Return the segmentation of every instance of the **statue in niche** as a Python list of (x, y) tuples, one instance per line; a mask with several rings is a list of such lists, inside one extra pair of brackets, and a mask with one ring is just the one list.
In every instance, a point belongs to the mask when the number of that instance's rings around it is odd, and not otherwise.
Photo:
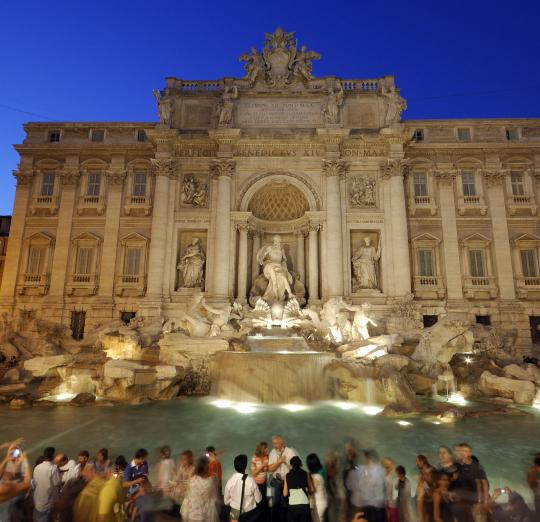
[(353, 291), (364, 289), (379, 289), (377, 270), (377, 264), (381, 255), (381, 248), (380, 244), (376, 247), (372, 246), (370, 237), (364, 237), (362, 245), (356, 251), (352, 257), (353, 272), (354, 276), (353, 287)]
[(350, 181), (350, 186), (349, 197), (351, 206), (356, 207), (372, 207), (376, 206), (376, 180), (372, 177), (353, 177)]
[(236, 85), (226, 86), (222, 95), (220, 101), (218, 105), (218, 126), (231, 126), (233, 123), (234, 99), (238, 98), (238, 89)]
[(177, 267), (182, 277), (182, 287), (187, 288), (202, 288), (204, 285), (204, 277), (205, 253), (201, 246), (200, 238), (194, 237), (191, 242), (191, 244), (187, 247), (183, 256), (181, 257)]
[(338, 80), (336, 89), (330, 88), (322, 107), (322, 113), (325, 123), (330, 124), (338, 124), (340, 121), (340, 108), (343, 104), (344, 100), (344, 92), (341, 84)]
[(250, 85), (252, 85), (256, 82), (259, 77), (264, 77), (265, 73), (265, 64), (263, 56), (259, 54), (256, 48), (252, 47), (251, 50), (251, 54), (245, 53), (240, 56), (239, 60), (245, 62), (244, 67), (246, 74), (244, 79), (248, 80)]
[(161, 125), (170, 126), (172, 121), (172, 114), (173, 110), (171, 98), (167, 97), (163, 98), (158, 90), (154, 88), (153, 93), (156, 100), (158, 108), (158, 115)]
[(257, 261), (262, 267), (262, 275), (269, 282), (262, 296), (263, 300), (270, 304), (279, 301), (283, 301), (288, 297), (294, 297), (291, 287), (293, 283), (293, 279), (287, 268), (287, 259), (282, 245), (280, 236), (277, 235), (273, 237), (273, 244), (262, 246), (257, 253)]
[(398, 89), (394, 86), (387, 88), (383, 85), (381, 88), (381, 93), (383, 97), (386, 108), (385, 121), (385, 127), (389, 127), (397, 123), (401, 120), (401, 114), (407, 107), (405, 99), (400, 96)]
[(205, 207), (207, 204), (207, 185), (198, 180), (192, 176), (188, 176), (184, 178), (182, 189), (182, 195), (181, 197), (182, 203), (198, 207)]

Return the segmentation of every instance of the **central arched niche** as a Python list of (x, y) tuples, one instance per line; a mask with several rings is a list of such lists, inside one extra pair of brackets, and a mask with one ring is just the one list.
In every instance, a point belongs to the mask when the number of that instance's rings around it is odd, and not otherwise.
[(309, 204), (305, 196), (301, 190), (293, 185), (282, 180), (276, 180), (268, 183), (256, 191), (249, 201), (248, 209), (256, 218), (266, 221), (293, 221), (303, 216), (310, 208)]

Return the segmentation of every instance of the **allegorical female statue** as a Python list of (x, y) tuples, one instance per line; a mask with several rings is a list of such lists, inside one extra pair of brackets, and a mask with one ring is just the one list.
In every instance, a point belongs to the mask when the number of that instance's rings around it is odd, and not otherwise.
[(293, 279), (287, 268), (286, 257), (284, 250), (282, 246), (280, 236), (276, 235), (273, 239), (273, 243), (260, 248), (257, 254), (257, 261), (263, 268), (263, 275), (268, 281), (268, 285), (262, 297), (263, 300), (270, 304), (279, 301), (284, 301), (286, 297), (293, 297), (294, 295), (291, 289)]
[(189, 288), (202, 288), (204, 285), (204, 277), (205, 255), (200, 243), (200, 238), (194, 237), (191, 242), (191, 244), (187, 247), (183, 256), (181, 257), (177, 267), (182, 277), (182, 287)]
[(377, 273), (377, 262), (379, 261), (381, 253), (380, 244), (375, 248), (371, 243), (371, 238), (365, 236), (363, 244), (357, 249), (352, 258), (352, 262), (354, 275), (354, 290), (363, 289), (375, 289), (379, 288)]

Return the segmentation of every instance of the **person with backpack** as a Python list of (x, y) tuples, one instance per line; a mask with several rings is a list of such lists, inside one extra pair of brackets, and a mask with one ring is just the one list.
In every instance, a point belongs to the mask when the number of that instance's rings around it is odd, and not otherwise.
[(230, 508), (229, 515), (231, 522), (256, 522), (259, 518), (259, 513), (258, 504), (262, 501), (262, 496), (258, 486), (254, 479), (250, 476), (246, 474), (246, 470), (248, 462), (248, 457), (242, 454), (235, 457), (234, 462), (235, 473), (231, 477), (226, 484), (224, 492), (224, 504)]

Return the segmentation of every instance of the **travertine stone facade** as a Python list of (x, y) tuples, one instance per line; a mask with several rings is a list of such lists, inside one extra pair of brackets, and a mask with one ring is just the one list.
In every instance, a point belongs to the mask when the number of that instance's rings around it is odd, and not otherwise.
[(163, 90), (155, 93), (160, 123), (28, 123), (24, 142), (16, 147), (20, 155), (11, 234), (0, 294), (0, 310), (10, 313), (33, 308), (53, 320), (88, 328), (121, 316), (128, 320), (131, 315), (174, 317), (184, 311), (193, 293), (203, 291), (209, 303), (235, 299), (245, 304), (255, 292), (260, 269), (257, 251), (279, 234), (296, 295), (304, 295), (308, 304), (317, 305), (329, 297), (341, 296), (353, 303), (370, 302), (376, 314), (389, 314), (396, 300), (412, 292), (426, 317), (452, 312), (465, 318), (518, 328), (520, 347), (529, 347), (540, 318), (540, 223), (537, 206), (540, 198), (540, 119), (402, 121), (405, 104), (391, 76), (367, 79), (315, 78), (311, 64), (321, 56), (296, 45), (295, 37), (278, 29), (267, 36), (261, 53), (255, 49), (240, 58), (246, 63), (246, 77), (206, 81), (188, 81), (169, 77)]
[(10, 216), (0, 216), (0, 286), (2, 280), (6, 257), (8, 241), (9, 237), (9, 233), (11, 218)]

